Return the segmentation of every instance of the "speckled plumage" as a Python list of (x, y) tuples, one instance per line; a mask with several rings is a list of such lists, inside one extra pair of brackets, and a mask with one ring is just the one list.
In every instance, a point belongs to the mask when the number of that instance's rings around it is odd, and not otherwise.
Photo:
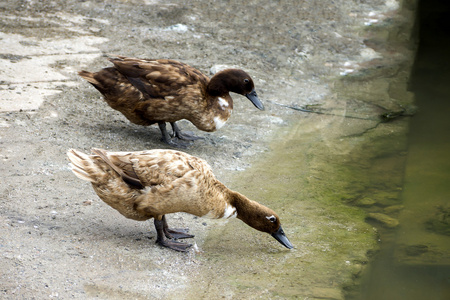
[[(203, 160), (180, 151), (168, 150), (152, 150), (136, 152), (109, 152), (98, 149), (93, 149), (94, 155), (87, 155), (75, 150), (68, 150), (68, 156), (71, 163), (72, 170), (79, 178), (90, 181), (97, 195), (106, 203), (128, 218), (141, 221), (153, 218), (157, 221), (163, 220), (165, 214), (180, 212), (186, 212), (200, 217), (219, 218), (237, 217), (255, 229), (272, 234), (282, 231), (279, 219), (274, 211), (254, 201), (250, 200), (243, 195), (229, 189), (215, 178), (209, 165)], [(280, 242), (287, 247), (292, 248), (290, 242)]]
[[(120, 56), (108, 59), (115, 65), (95, 73), (84, 71), (78, 73), (104, 95), (105, 101), (114, 109), (118, 110), (131, 122), (140, 125), (147, 126), (155, 123), (159, 123), (165, 142), (170, 143), (169, 138), (162, 127), (165, 122), (173, 123), (182, 119), (190, 120), (199, 130), (211, 132), (218, 129), (217, 124), (223, 125), (229, 118), (233, 109), (233, 101), (229, 92), (235, 92), (246, 96), (260, 109), (264, 108), (257, 96), (254, 87), (253, 81), (247, 73), (238, 69), (229, 69), (219, 72), (210, 79), (198, 70), (186, 64), (174, 60), (164, 59), (159, 60), (131, 58)], [(176, 137), (183, 138), (182, 134)]]

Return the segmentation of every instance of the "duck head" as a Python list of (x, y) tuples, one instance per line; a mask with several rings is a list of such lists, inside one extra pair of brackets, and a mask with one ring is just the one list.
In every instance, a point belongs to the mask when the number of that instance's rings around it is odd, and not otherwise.
[(279, 218), (274, 212), (273, 214), (269, 215), (258, 216), (257, 222), (259, 228), (254, 227), (254, 228), (264, 232), (268, 233), (284, 246), (289, 249), (293, 249), (293, 246), (285, 234), (280, 223)]
[(241, 205), (237, 204), (237, 217), (250, 226), (260, 231), (269, 233), (273, 237), (284, 246), (289, 249), (291, 249), (294, 247), (286, 236), (282, 228), (278, 215), (271, 209), (251, 200), (244, 204), (246, 205)]
[(231, 91), (235, 93), (240, 94), (246, 97), (260, 110), (264, 110), (264, 106), (258, 97), (255, 89), (253, 81), (249, 75), (245, 71), (238, 69), (226, 69), (215, 74), (211, 79), (207, 87), (208, 93), (214, 96), (221, 96)]

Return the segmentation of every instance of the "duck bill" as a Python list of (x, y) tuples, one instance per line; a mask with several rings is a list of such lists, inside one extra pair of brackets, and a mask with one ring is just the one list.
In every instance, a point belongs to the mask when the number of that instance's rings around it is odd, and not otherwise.
[(256, 107), (261, 110), (264, 110), (264, 106), (258, 97), (256, 91), (253, 89), (251, 92), (245, 95), (255, 106)]
[(284, 246), (289, 249), (291, 249), (294, 247), (288, 239), (285, 234), (281, 226), (280, 226), (278, 230), (275, 232), (271, 234), (274, 238)]

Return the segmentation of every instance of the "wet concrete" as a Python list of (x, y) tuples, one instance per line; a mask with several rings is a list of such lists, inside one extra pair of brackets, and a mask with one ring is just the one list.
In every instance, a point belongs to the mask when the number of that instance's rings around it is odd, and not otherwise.
[[(1, 293), (4, 298), (42, 298), (167, 299), (177, 297), (226, 298), (287, 297), (341, 299), (352, 287), (376, 247), (376, 230), (366, 223), (364, 211), (345, 204), (386, 201), (369, 209), (375, 213), (396, 203), (398, 175), (391, 154), (403, 149), (408, 117), (401, 117), (393, 122), (381, 123), (380, 114), (397, 111), (413, 102), (412, 96), (405, 89), (413, 54), (409, 39), (414, 1), (379, 1), (357, 4), (343, 0), (325, 4), (314, 1), (275, 3), (270, 1), (226, 2), (187, 1), (175, 2), (137, 1), (76, 1), (56, 2), (10, 1), (1, 4), (1, 121), (2, 196), (0, 203), (1, 233)], [(75, 75), (79, 69), (95, 70), (109, 65), (103, 53), (143, 57), (172, 58), (184, 61), (207, 73), (213, 65), (239, 66), (251, 74), (267, 110), (259, 113), (245, 98), (234, 95), (235, 110), (231, 119), (218, 133), (200, 133), (189, 122), (181, 122), (181, 126), (205, 137), (190, 147), (188, 152), (206, 159), (225, 184), (269, 206), (279, 213), (286, 232), (297, 249), (287, 251), (270, 237), (248, 228), (237, 220), (225, 224), (181, 214), (170, 215), (169, 222), (177, 227), (189, 227), (195, 235), (196, 247), (186, 255), (156, 247), (151, 224), (126, 220), (99, 200), (88, 185), (76, 179), (67, 168), (66, 149), (73, 148), (88, 151), (92, 146), (118, 150), (137, 150), (166, 147), (159, 140), (158, 128), (132, 125), (101, 101), (99, 93)], [(381, 178), (388, 166), (393, 179)]]

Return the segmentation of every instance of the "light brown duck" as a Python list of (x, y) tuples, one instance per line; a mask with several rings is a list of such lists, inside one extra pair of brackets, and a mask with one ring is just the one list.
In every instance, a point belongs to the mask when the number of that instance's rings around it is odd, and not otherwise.
[(203, 160), (180, 151), (168, 150), (152, 150), (137, 152), (109, 152), (98, 149), (93, 149), (93, 155), (88, 155), (72, 149), (67, 152), (72, 170), (77, 177), (91, 182), (96, 193), (103, 201), (118, 211), (127, 218), (142, 221), (153, 218), (157, 234), (156, 242), (162, 246), (179, 251), (185, 251), (191, 245), (179, 242), (173, 239), (188, 238), (194, 237), (184, 232), (176, 231), (169, 229), (164, 215), (177, 212), (184, 212), (201, 217), (218, 218), (226, 219), (236, 217), (257, 230), (269, 233), (283, 245), (289, 249), (294, 248), (283, 232), (278, 215), (272, 210), (228, 188), (216, 179), (209, 165)]

